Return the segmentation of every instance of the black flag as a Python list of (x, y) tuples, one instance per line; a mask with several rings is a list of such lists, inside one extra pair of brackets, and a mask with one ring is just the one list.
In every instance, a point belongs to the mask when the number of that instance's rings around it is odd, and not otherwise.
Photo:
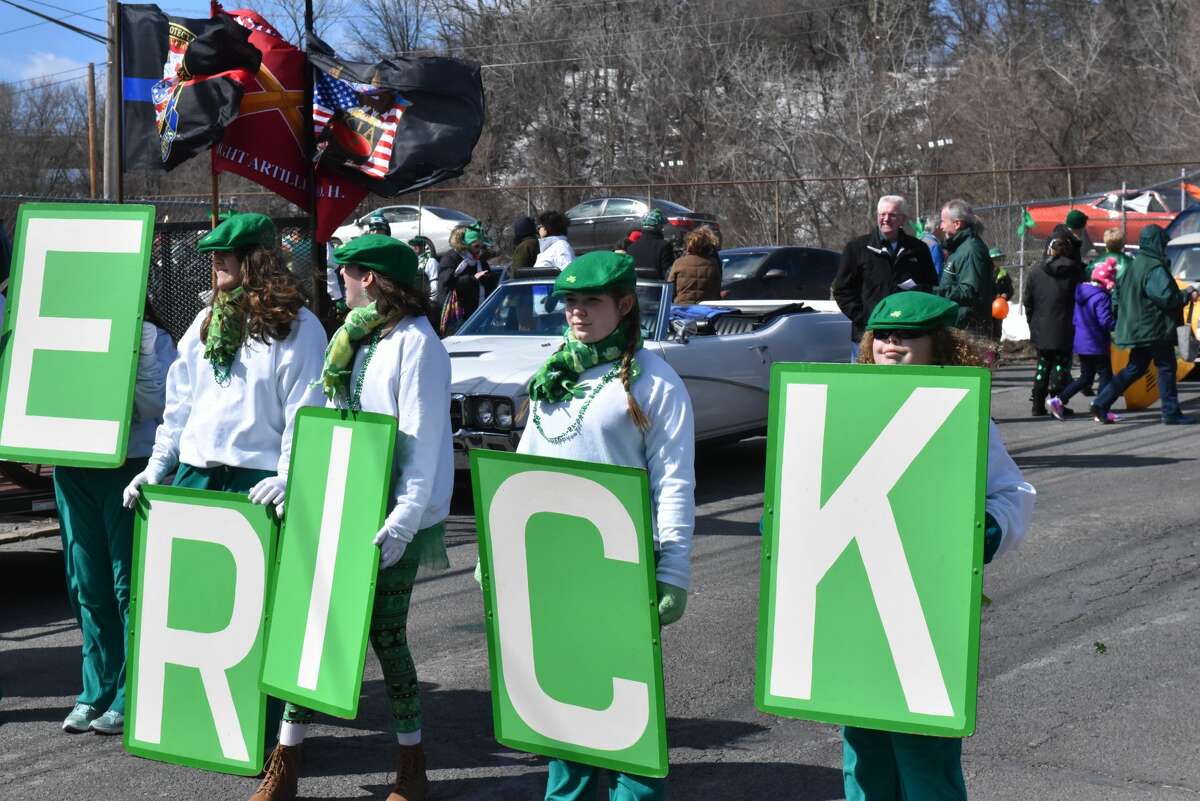
[(421, 189), (462, 174), (481, 134), (484, 120), (484, 97), (479, 66), (451, 58), (399, 58), (370, 63), (340, 61), (326, 44), (313, 35), (308, 52), (310, 62), (317, 68), (313, 114), (320, 165), (363, 181), (373, 193), (389, 197)]
[(220, 141), (225, 126), (235, 118), (244, 92), (237, 70), (257, 73), (262, 55), (248, 40), (250, 31), (222, 12), (209, 19), (170, 18), (155, 5), (120, 5), (123, 94), (123, 169), (171, 169)]

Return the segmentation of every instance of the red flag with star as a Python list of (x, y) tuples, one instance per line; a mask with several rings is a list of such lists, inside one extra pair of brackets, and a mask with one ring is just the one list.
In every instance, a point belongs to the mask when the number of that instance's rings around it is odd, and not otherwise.
[[(262, 62), (258, 72), (252, 75), (245, 71), (232, 73), (245, 87), (238, 116), (225, 130), (222, 140), (214, 149), (213, 172), (232, 172), (257, 183), (305, 210), (309, 210), (308, 166), (304, 151), (304, 128), (306, 121), (304, 102), (305, 54), (289, 43), (257, 12), (245, 9), (228, 12), (237, 22), (251, 31), (249, 42), (262, 52)], [(325, 242), (367, 194), (368, 188), (350, 178), (317, 168), (318, 194), (316, 217), (316, 241)]]

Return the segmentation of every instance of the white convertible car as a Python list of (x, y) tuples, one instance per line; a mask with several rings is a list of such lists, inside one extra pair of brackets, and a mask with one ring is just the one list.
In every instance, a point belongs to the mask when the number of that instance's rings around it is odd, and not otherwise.
[[(770, 370), (772, 362), (847, 362), (850, 350), (850, 323), (831, 301), (742, 301), (707, 304), (736, 311), (700, 323), (671, 320), (672, 284), (659, 281), (639, 281), (637, 288), (645, 345), (661, 354), (685, 380), (695, 409), (697, 440), (733, 440), (766, 432)], [(525, 423), (528, 381), (560, 343), (565, 321), (561, 303), (552, 296), (552, 274), (503, 282), (453, 336), (443, 340), (452, 361), (452, 419), (456, 468), (467, 469), (469, 449), (515, 450)]]

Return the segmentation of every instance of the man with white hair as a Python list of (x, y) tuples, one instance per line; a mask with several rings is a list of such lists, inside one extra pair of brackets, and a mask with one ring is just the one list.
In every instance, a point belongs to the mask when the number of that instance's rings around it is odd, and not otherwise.
[(905, 199), (897, 195), (884, 195), (877, 203), (876, 225), (872, 232), (847, 242), (832, 288), (833, 299), (852, 324), (852, 358), (857, 358), (858, 344), (863, 334), (869, 314), (883, 298), (894, 293), (914, 289), (931, 292), (939, 280), (928, 247), (903, 229), (908, 218)]
[(991, 307), (995, 296), (994, 275), (988, 247), (979, 234), (981, 225), (967, 202), (961, 199), (954, 199), (945, 204), (941, 211), (941, 228), (945, 237), (945, 246), (949, 255), (944, 267), (936, 293), (959, 304), (957, 326), (983, 337), (990, 337), (991, 319)]

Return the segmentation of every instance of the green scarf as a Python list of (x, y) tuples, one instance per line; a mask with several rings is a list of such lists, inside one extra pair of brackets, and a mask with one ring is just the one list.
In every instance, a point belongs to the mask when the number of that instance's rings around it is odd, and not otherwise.
[(368, 306), (351, 309), (347, 315), (345, 321), (332, 336), (326, 349), (321, 379), (313, 385), (320, 385), (327, 398), (334, 400), (340, 397), (344, 400), (349, 397), (349, 384), (356, 348), (365, 338), (389, 319), (377, 313), (375, 304), (371, 302)]
[(204, 358), (211, 363), (217, 383), (222, 386), (228, 384), (233, 362), (243, 340), (244, 331), (243, 288), (239, 286), (231, 291), (218, 293), (213, 304), (205, 341)]
[[(568, 326), (563, 335), (564, 346), (552, 355), (529, 382), (529, 395), (532, 400), (558, 402), (566, 400), (569, 396), (580, 398), (585, 396), (586, 388), (579, 386), (578, 379), (583, 371), (600, 363), (616, 361), (622, 357), (626, 341), (622, 324), (616, 330), (598, 343), (586, 344), (577, 340)], [(640, 374), (640, 365), (634, 359), (630, 366), (630, 377), (632, 383)], [(642, 338), (639, 330), (635, 351), (642, 346)]]

